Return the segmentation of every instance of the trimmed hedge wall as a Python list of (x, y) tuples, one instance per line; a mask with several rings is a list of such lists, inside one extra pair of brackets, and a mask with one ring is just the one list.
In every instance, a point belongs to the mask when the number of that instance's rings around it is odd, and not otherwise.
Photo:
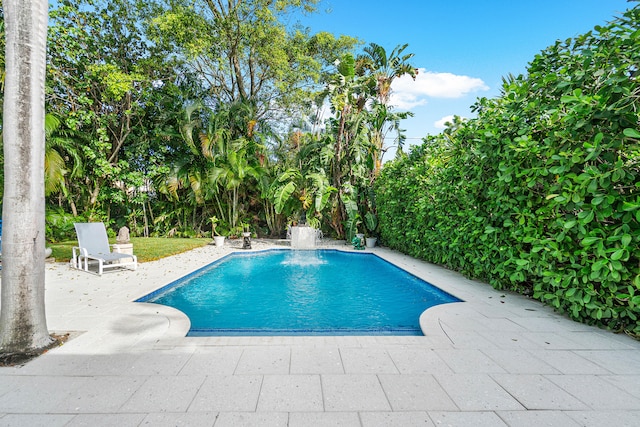
[(640, 29), (640, 6), (636, 6), (614, 21), (577, 38), (559, 42), (537, 55), (527, 68), (527, 75), (505, 79), (500, 98), (479, 100), (474, 106), (478, 118), (467, 120), (456, 119), (442, 134), (428, 137), (408, 155), (386, 164), (375, 185), (381, 239), (386, 245), (489, 283), (496, 288), (520, 291), (549, 304), (577, 320), (640, 335)]

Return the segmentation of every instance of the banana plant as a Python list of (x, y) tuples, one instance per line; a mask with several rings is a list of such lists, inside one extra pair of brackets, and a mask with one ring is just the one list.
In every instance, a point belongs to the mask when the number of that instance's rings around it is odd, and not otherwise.
[(419, 70), (408, 62), (415, 55), (411, 53), (404, 53), (409, 44), (398, 45), (389, 53), (381, 46), (372, 42), (362, 50), (364, 50), (364, 54), (358, 57), (359, 71), (370, 79), (368, 86), (374, 88), (375, 101), (371, 110), (372, 115), (371, 124), (371, 139), (375, 147), (374, 155), (375, 165), (373, 178), (378, 175), (382, 164), (382, 157), (385, 151), (384, 142), (385, 135), (388, 130), (398, 130), (398, 146), (402, 146), (404, 139), (399, 128), (399, 120), (409, 117), (411, 113), (392, 113), (390, 105), (391, 87), (394, 80), (407, 74), (415, 80)]
[(291, 215), (297, 212), (305, 212), (307, 218), (310, 224), (318, 228), (325, 209), (329, 202), (331, 194), (335, 193), (337, 189), (329, 184), (329, 180), (325, 172), (322, 170), (318, 172), (310, 172), (305, 175), (298, 169), (290, 168), (283, 172), (274, 183), (272, 196), (276, 211), (279, 214), (285, 213)]

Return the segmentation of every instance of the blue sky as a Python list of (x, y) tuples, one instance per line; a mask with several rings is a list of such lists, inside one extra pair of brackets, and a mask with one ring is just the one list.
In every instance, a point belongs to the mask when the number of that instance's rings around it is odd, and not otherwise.
[(407, 51), (415, 54), (411, 63), (421, 70), (417, 81), (400, 81), (392, 87), (399, 110), (412, 111), (415, 117), (402, 122), (410, 143), (418, 144), (423, 136), (440, 132), (443, 119), (453, 115), (471, 117), (470, 107), (479, 96), (493, 97), (498, 95), (503, 75), (525, 73), (527, 65), (539, 52), (559, 39), (563, 40), (585, 33), (597, 25), (603, 25), (638, 3), (629, 3), (624, 0), (358, 0), (320, 0), (319, 13), (301, 18), (300, 23), (314, 32), (325, 31), (357, 37), (367, 44), (373, 42), (383, 46), (389, 53), (397, 45), (408, 43)]

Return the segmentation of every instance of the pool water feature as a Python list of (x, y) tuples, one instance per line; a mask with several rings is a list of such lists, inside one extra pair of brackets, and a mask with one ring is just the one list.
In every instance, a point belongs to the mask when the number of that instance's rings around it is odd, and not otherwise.
[(307, 226), (292, 226), (291, 229), (291, 249), (315, 249), (316, 245), (316, 241), (317, 229)]
[(184, 312), (192, 322), (188, 336), (253, 335), (422, 335), (418, 318), (428, 307), (460, 300), (371, 253), (357, 253), (334, 250), (291, 250), (286, 249), (246, 253), (233, 253), (136, 301), (167, 305)]

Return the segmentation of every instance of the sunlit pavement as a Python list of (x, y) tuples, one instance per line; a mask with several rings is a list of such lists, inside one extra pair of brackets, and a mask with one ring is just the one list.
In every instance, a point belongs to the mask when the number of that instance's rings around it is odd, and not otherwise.
[[(458, 274), (382, 248), (369, 250), (465, 301), (432, 307), (421, 316), (424, 337), (226, 337), (186, 338), (189, 322), (182, 312), (163, 306), (132, 301), (232, 251), (240, 251), (241, 240), (222, 248), (209, 246), (162, 260), (141, 264), (138, 270), (106, 273), (101, 277), (70, 269), (67, 264), (48, 264), (46, 280), (47, 318), (50, 331), (71, 332), (72, 340), (21, 367), (0, 368), (0, 426), (177, 426), (440, 426), (637, 426), (640, 419), (640, 341), (574, 322), (537, 302), (514, 294), (497, 291), (485, 284), (468, 280)], [(275, 246), (269, 241), (253, 241), (254, 251)], [(323, 246), (349, 250), (344, 244), (324, 241)]]

